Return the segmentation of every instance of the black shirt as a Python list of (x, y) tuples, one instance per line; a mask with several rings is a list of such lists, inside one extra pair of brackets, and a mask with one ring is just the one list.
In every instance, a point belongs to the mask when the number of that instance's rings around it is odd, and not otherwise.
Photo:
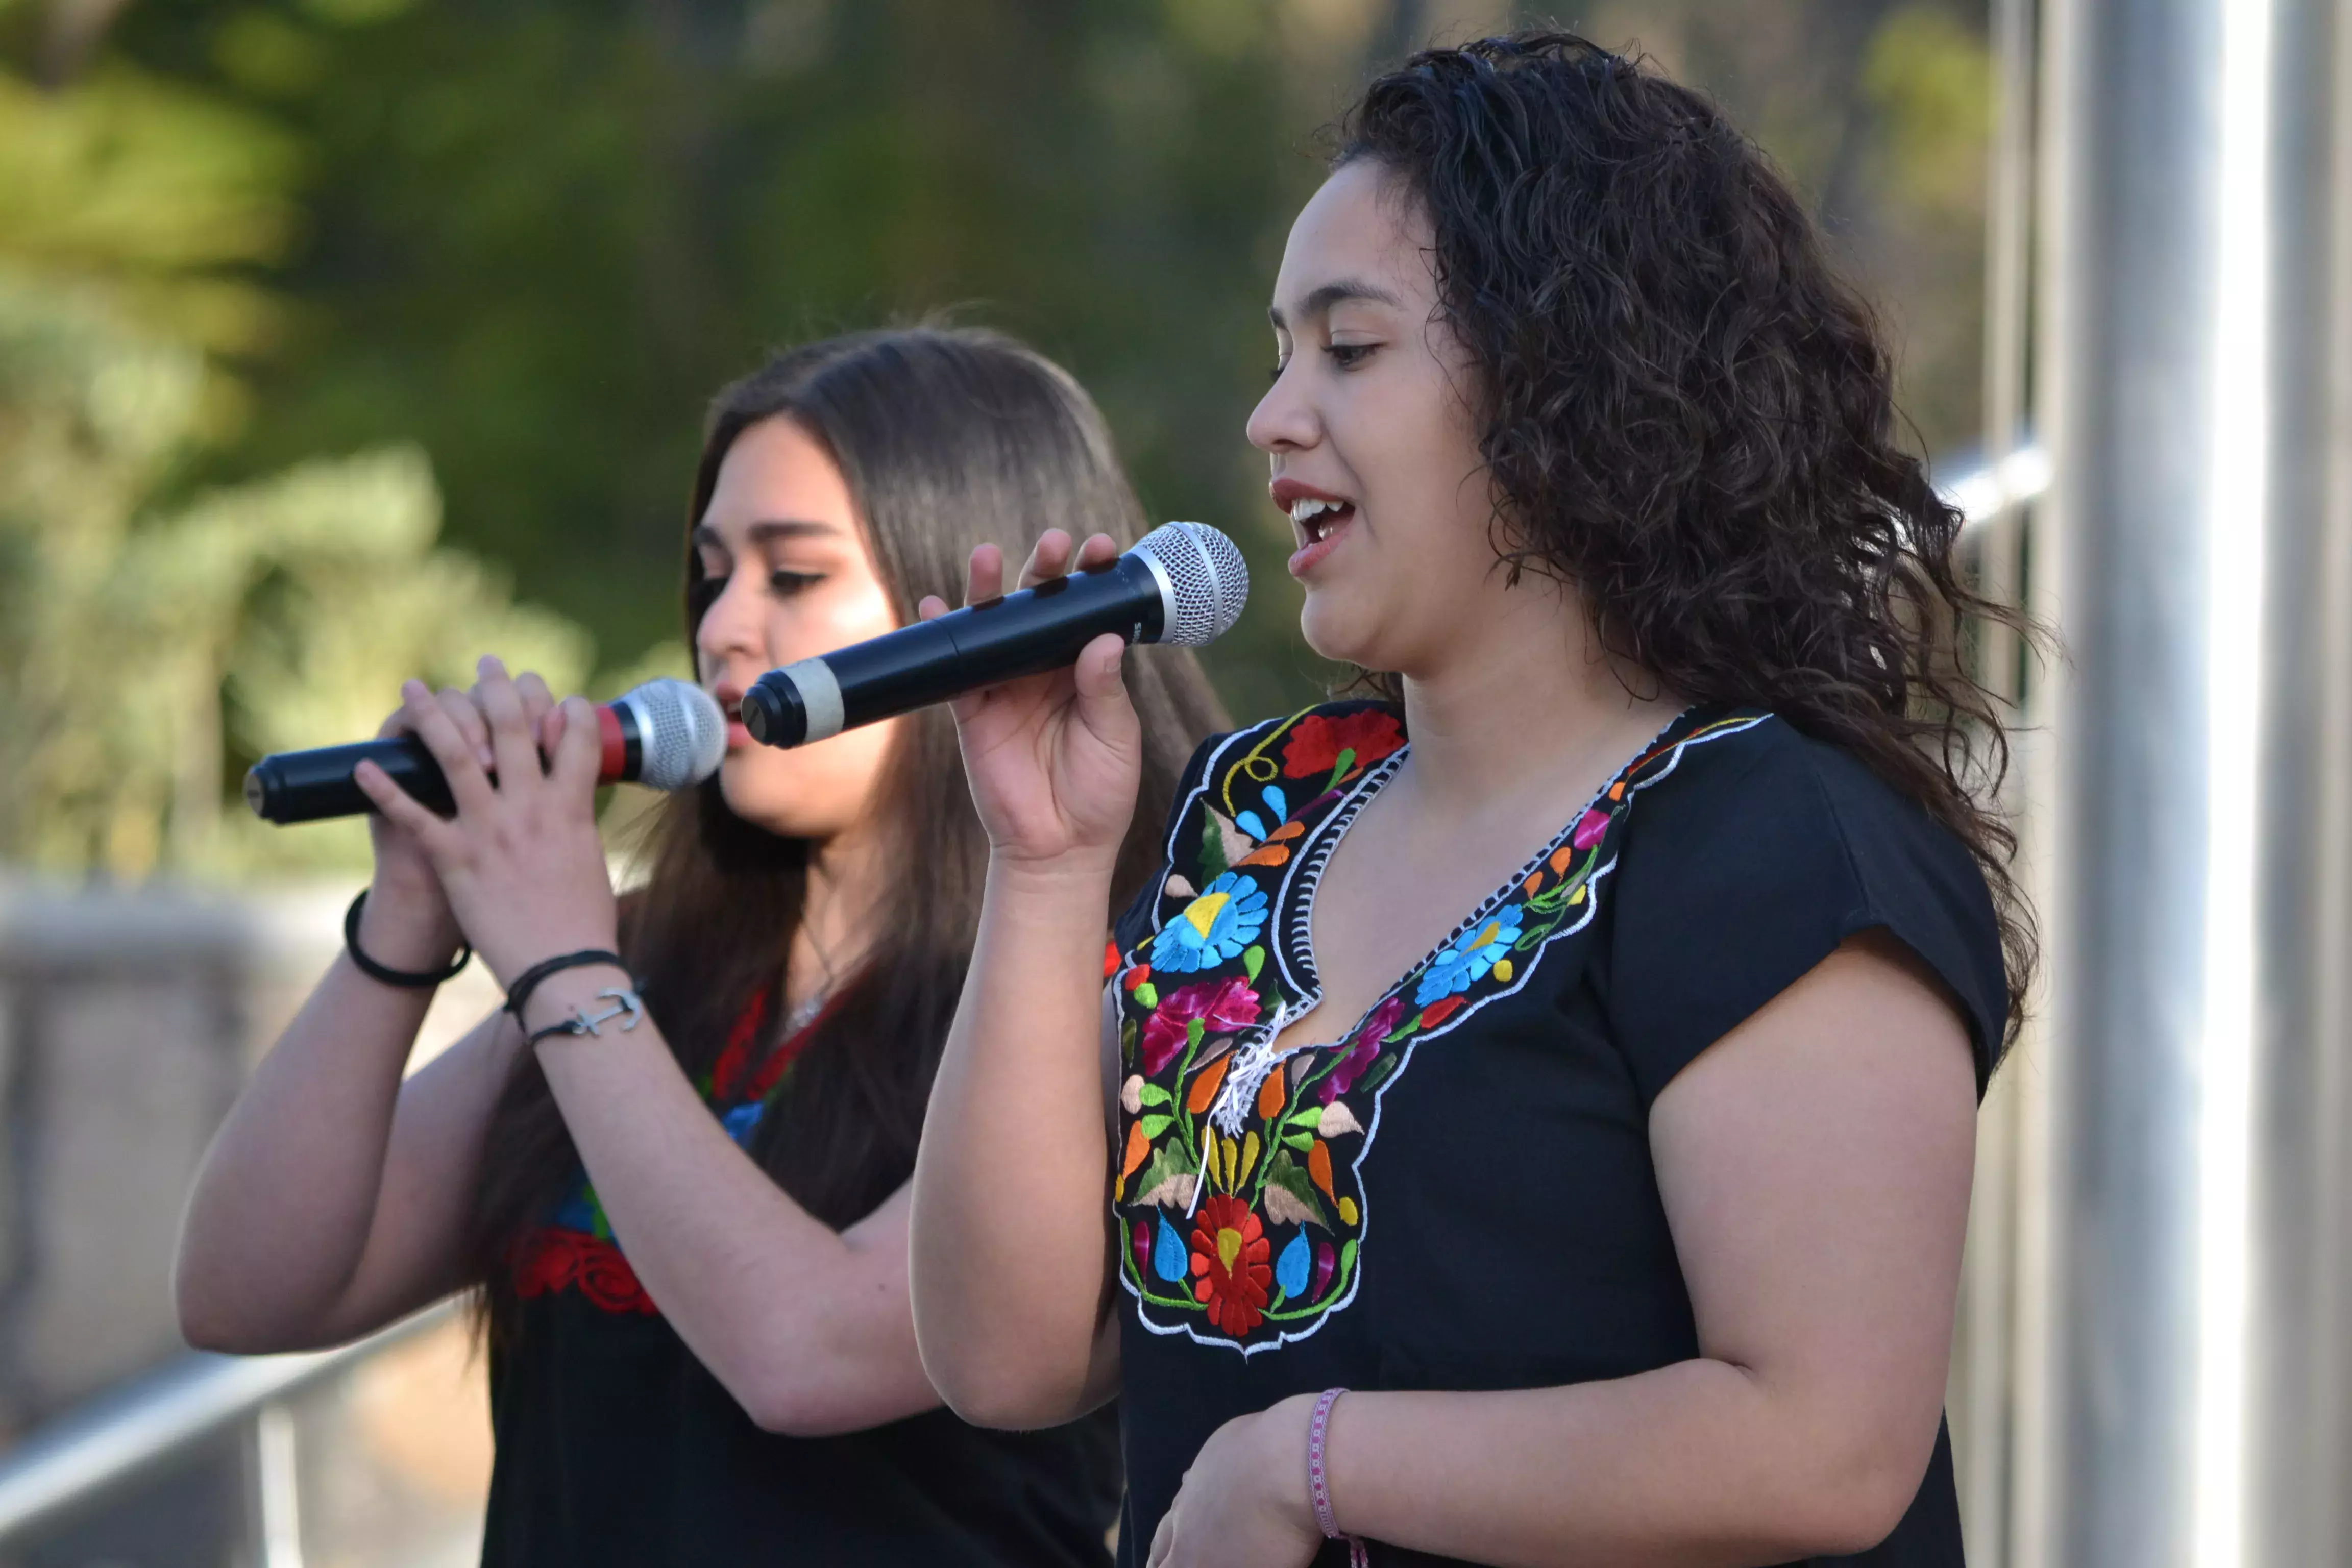
[[(941, 1409), (854, 1434), (803, 1439), (763, 1432), (681, 1341), (637, 1281), (584, 1177), (518, 1253), (515, 1282), (521, 1310), (513, 1345), (493, 1349), (489, 1376), (496, 1452), (482, 1554), (487, 1568), (733, 1568), (737, 1565), (946, 1564), (971, 1568), (1105, 1568), (1121, 1485), (1116, 1415), (1108, 1408), (1067, 1426), (1030, 1434), (979, 1430)], [(754, 998), (702, 1089), (731, 1135), (745, 1147), (806, 1031), (754, 1061), (768, 998)]]
[(494, 1354), (491, 1373), (496, 1455), (482, 1559), (487, 1568), (730, 1568), (739, 1564), (951, 1564), (987, 1568), (1108, 1564), (1107, 1536), (1120, 1497), (1116, 1419), (1108, 1410), (1069, 1426), (1033, 1434), (982, 1432), (940, 1409), (863, 1432), (808, 1440), (762, 1432), (658, 1315), (607, 1311), (577, 1289), (527, 1301), (517, 1350)]
[[(1492, 1391), (1621, 1377), (1696, 1357), (1700, 1346), (1647, 1143), (1649, 1107), (1681, 1068), (1859, 931), (1883, 927), (1915, 950), (1961, 1002), (1983, 1079), (2000, 1043), (2007, 1002), (1998, 928), (1984, 881), (1963, 845), (1849, 755), (1763, 713), (1696, 710), (1680, 717), (1338, 1042), (1274, 1057), (1271, 1040), (1320, 995), (1308, 936), (1312, 893), (1334, 844), (1404, 757), (1401, 715), (1389, 705), (1347, 702), (1212, 741), (1192, 759), (1170, 824), (1166, 876), (1122, 917), (1113, 941), (1124, 1071), (1113, 1205), (1120, 1234), (1123, 1403), (1129, 1487), (1121, 1561), (1137, 1562), (1201, 1445), (1224, 1420), (1320, 1388)], [(1959, 1563), (1962, 1555), (1948, 1444), (1941, 1436), (1916, 1501), (1888, 1541), (1851, 1561), (1887, 1568)], [(1374, 1544), (1375, 1562), (1408, 1558)]]

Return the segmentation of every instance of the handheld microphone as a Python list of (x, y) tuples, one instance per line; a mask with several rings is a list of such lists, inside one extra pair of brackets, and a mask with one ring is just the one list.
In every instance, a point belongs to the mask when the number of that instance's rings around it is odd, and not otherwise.
[(1112, 563), (992, 599), (766, 673), (740, 703), (742, 721), (753, 739), (775, 747), (796, 747), (993, 684), (1068, 665), (1094, 637), (1114, 632), (1129, 642), (1202, 646), (1233, 627), (1246, 600), (1249, 581), (1243, 556), (1229, 538), (1204, 524), (1177, 521), (1155, 529)]
[[(648, 681), (596, 710), (602, 747), (599, 783), (634, 782), (665, 791), (698, 784), (715, 773), (725, 755), (727, 724), (722, 710), (708, 692), (688, 681), (666, 679)], [(248, 771), (244, 784), (245, 800), (257, 816), (278, 826), (363, 814), (373, 807), (352, 776), (360, 760), (374, 761), (404, 791), (435, 811), (447, 815), (455, 805), (440, 766), (417, 737), (404, 735), (325, 748), (278, 753), (263, 758)]]

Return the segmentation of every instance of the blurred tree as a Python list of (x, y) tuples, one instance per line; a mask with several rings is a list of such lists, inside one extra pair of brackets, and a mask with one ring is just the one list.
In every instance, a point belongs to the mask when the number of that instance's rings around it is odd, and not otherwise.
[(1900, 400), (1930, 452), (1974, 444), (1979, 435), (1985, 195), (1993, 104), (1984, 0), (1603, 0), (1586, 30), (1604, 44), (1642, 48), (1679, 79), (1709, 92), (1770, 153), (1822, 220), (1848, 270), (1878, 303), (1900, 354)]
[(591, 660), (586, 634), (549, 613), (513, 605), (503, 572), (435, 544), (439, 499), (422, 453), (398, 447), (166, 501), (176, 468), (234, 426), (241, 398), (223, 358), (259, 347), (278, 311), (251, 269), (274, 256), (290, 225), (289, 142), (256, 115), (114, 65), (53, 89), (0, 71), (0, 857), (125, 876), (352, 859), (365, 848), (357, 830), (275, 836), (220, 809), (246, 755), (372, 731), (404, 675), (463, 680), (477, 652), (493, 648), (577, 682)]
[(590, 624), (615, 663), (671, 633), (685, 497), (702, 404), (772, 344), (953, 306), (1024, 335), (1073, 367), (1106, 405), (1155, 515), (1202, 516), (1244, 536), (1269, 583), (1241, 637), (1218, 652), (1228, 695), (1244, 710), (1302, 700), (1315, 689), (1279, 570), (1287, 531), (1263, 500), (1262, 465), (1237, 437), (1268, 358), (1264, 295), (1290, 213), (1316, 176), (1305, 133), (1331, 105), (1300, 90), (1294, 68), (1328, 32), (1262, 0), (900, 0), (854, 5), (814, 0), (631, 0), (564, 9), (484, 0), (358, 9), (309, 0), (236, 7), (151, 0), (124, 19), (121, 46), (154, 68), (205, 79), (296, 128), (310, 158), (309, 240), (282, 279), (303, 324), (254, 374), (261, 412), (218, 472), (268, 468), (302, 453), (397, 437), (422, 441), (450, 495), (452, 538), (518, 564), (534, 592)]

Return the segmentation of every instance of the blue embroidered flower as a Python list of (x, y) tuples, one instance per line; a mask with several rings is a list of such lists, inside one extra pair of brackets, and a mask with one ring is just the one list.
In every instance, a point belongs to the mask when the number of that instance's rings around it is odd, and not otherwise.
[(1520, 931), (1524, 916), (1521, 906), (1507, 905), (1482, 922), (1477, 928), (1443, 952), (1422, 976), (1415, 993), (1415, 1005), (1426, 1005), (1444, 996), (1465, 992), (1507, 955)]
[(1213, 967), (1242, 952), (1265, 927), (1268, 914), (1267, 895), (1247, 877), (1230, 871), (1218, 877), (1156, 934), (1149, 962), (1155, 972), (1187, 973)]

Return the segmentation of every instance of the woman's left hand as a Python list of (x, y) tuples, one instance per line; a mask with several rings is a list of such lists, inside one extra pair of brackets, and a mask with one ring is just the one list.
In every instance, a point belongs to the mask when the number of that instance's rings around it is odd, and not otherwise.
[(457, 809), (446, 820), (422, 805), (371, 763), (361, 763), (354, 779), (380, 811), (415, 836), (430, 858), (460, 927), (502, 985), (545, 957), (583, 949), (613, 949), (617, 936), (616, 905), (593, 809), (601, 748), (594, 710), (581, 697), (553, 707), (535, 675), (514, 681), (497, 658), (485, 658), (472, 696), (497, 771), (495, 782), (478, 761), (482, 736), (469, 736), (419, 680), (404, 683), (403, 693), (411, 726), (441, 767)]
[(1315, 1395), (1296, 1395), (1265, 1410), (1230, 1420), (1211, 1436), (1184, 1476), (1176, 1499), (1156, 1530), (1147, 1568), (1307, 1568), (1324, 1542), (1307, 1489), (1307, 1439)]

